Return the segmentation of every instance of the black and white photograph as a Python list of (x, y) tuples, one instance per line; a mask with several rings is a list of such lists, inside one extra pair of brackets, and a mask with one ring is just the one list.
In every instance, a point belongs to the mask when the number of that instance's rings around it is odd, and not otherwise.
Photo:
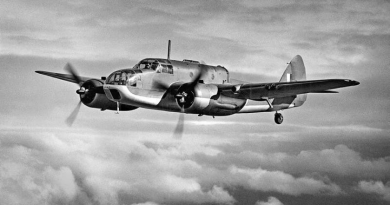
[(390, 0), (330, 0), (320, 1), (298, 0), (75, 0), (1, 0), (0, 8), (0, 205), (254, 205), (385, 205), (390, 203)]

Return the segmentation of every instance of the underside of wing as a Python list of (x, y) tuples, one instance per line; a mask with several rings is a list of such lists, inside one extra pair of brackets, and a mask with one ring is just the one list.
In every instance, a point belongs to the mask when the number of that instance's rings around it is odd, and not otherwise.
[[(43, 71), (35, 71), (35, 72), (40, 74), (49, 76), (55, 78), (70, 82), (75, 83), (77, 84), (82, 83), (90, 79), (94, 79), (92, 78), (78, 76), (78, 79), (76, 79), (73, 75), (69, 74), (63, 74), (51, 72)], [(78, 82), (79, 81), (81, 82)]]
[(278, 98), (291, 96), (295, 96), (300, 94), (313, 93), (332, 93), (336, 92), (330, 90), (333, 89), (351, 86), (357, 85), (360, 83), (352, 80), (342, 79), (328, 79), (324, 80), (299, 81), (291, 82), (264, 83), (236, 84), (238, 85), (218, 85), (221, 94), (225, 96), (243, 99), (259, 100), (267, 98)]

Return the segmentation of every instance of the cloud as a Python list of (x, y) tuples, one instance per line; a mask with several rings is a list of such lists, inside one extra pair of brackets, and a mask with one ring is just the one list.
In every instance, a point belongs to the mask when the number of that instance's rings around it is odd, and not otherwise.
[(146, 202), (165, 203), (183, 202), (194, 203), (216, 203), (231, 204), (236, 201), (223, 187), (216, 185), (205, 187), (199, 183), (197, 175), (187, 176), (191, 171), (202, 169), (197, 163), (187, 159), (180, 159), (180, 154), (175, 154), (179, 150), (172, 150), (171, 146), (156, 150), (147, 147), (142, 143), (124, 139), (117, 139), (113, 142), (108, 142), (106, 137), (96, 136), (85, 136), (77, 137), (77, 135), (57, 136), (53, 135), (21, 136), (17, 135), (10, 137), (3, 133), (0, 139), (1, 154), (0, 163), (2, 172), (0, 176), (3, 183), (0, 189), (4, 200), (8, 203), (30, 202), (32, 204), (50, 203), (55, 204), (67, 203), (72, 204), (89, 204), (94, 203), (103, 204), (142, 203)]
[(358, 152), (350, 149), (344, 145), (337, 145), (334, 149), (314, 150), (305, 150), (296, 155), (287, 155), (282, 153), (261, 157), (264, 159), (271, 158), (277, 158), (279, 161), (269, 163), (270, 167), (274, 166), (290, 173), (299, 173), (304, 174), (302, 171), (310, 173), (311, 172), (327, 173), (333, 175), (353, 177), (361, 178), (366, 177), (381, 178), (385, 178), (389, 176), (388, 170), (390, 169), (390, 163), (386, 158), (372, 159), (371, 160), (363, 159)]
[(271, 197), (268, 198), (268, 201), (264, 202), (265, 201), (257, 201), (255, 205), (283, 205), (283, 203), (276, 198), (271, 196)]
[[(41, 134), (23, 135), (3, 133), (1, 139), (1, 155), (0, 159), (3, 172), (1, 181), (8, 182), (1, 189), (7, 202), (29, 200), (35, 204), (43, 202), (58, 203), (62, 202), (73, 203), (93, 203), (98, 202), (102, 204), (143, 203), (148, 201), (158, 203), (172, 203), (182, 201), (193, 203), (220, 203), (231, 204), (236, 201), (226, 188), (242, 186), (252, 190), (267, 192), (272, 191), (295, 196), (303, 194), (341, 194), (341, 189), (333, 183), (308, 177), (295, 177), (281, 171), (270, 171), (259, 168), (255, 169), (239, 168), (234, 165), (221, 169), (214, 165), (204, 165), (201, 160), (192, 158), (200, 153), (205, 153), (209, 156), (217, 156), (221, 154), (221, 150), (209, 145), (188, 143), (178, 143), (144, 142), (134, 141), (126, 136), (114, 136), (113, 140), (107, 140), (111, 137), (100, 135), (82, 135), (70, 134), (61, 136), (53, 134)], [(32, 193), (38, 192), (39, 198)], [(20, 192), (13, 191), (21, 188)]]
[(235, 183), (246, 187), (250, 189), (265, 191), (274, 191), (286, 194), (297, 196), (303, 194), (341, 194), (342, 192), (341, 188), (337, 185), (333, 183), (326, 184), (322, 181), (306, 177), (295, 178), (291, 175), (284, 173), (280, 171), (269, 171), (261, 169), (243, 169), (235, 167), (230, 168), (230, 172), (235, 179)]
[[(255, 193), (280, 194), (284, 196), (304, 198), (309, 196), (334, 197), (352, 197), (350, 190), (356, 180), (363, 180), (367, 177), (387, 177), (387, 158), (365, 159), (357, 152), (344, 145), (338, 145), (333, 148), (316, 150), (312, 149), (293, 152), (267, 151), (260, 146), (270, 147), (274, 142), (266, 137), (248, 142), (246, 138), (242, 139), (230, 139), (205, 141), (202, 137), (185, 138), (180, 141), (158, 137), (145, 136), (144, 133), (105, 133), (54, 131), (33, 130), (30, 134), (23, 134), (30, 129), (1, 131), (0, 150), (1, 181), (4, 182), (0, 188), (1, 196), (5, 201), (11, 203), (31, 201), (31, 204), (49, 203), (54, 204), (66, 203), (73, 204), (131, 204), (148, 203), (165, 204), (180, 203), (197, 204), (202, 203), (241, 204), (235, 190), (244, 190)], [(287, 141), (288, 146), (294, 147), (293, 141)], [(286, 146), (280, 141), (279, 146)], [(268, 199), (268, 203), (276, 201)]]
[(385, 184), (381, 181), (360, 181), (357, 188), (359, 191), (370, 194), (375, 194), (380, 196), (386, 201), (390, 202), (390, 182), (388, 182)]
[(74, 199), (75, 196), (78, 191), (78, 186), (75, 181), (74, 175), (69, 167), (60, 167), (59, 170), (55, 170), (51, 167), (47, 167), (45, 170), (43, 175), (53, 184), (54, 184), (58, 187), (59, 191), (59, 193), (63, 193), (66, 198), (70, 200)]
[(9, 204), (27, 203), (31, 204), (54, 203), (73, 203), (76, 199), (78, 195), (82, 196), (80, 188), (77, 184), (71, 168), (62, 166), (57, 169), (47, 164), (42, 164), (41, 159), (33, 157), (31, 153), (35, 151), (23, 146), (15, 145), (12, 147), (8, 147), (2, 146), (2, 153), (0, 169), (1, 170), (0, 179), (2, 183), (0, 186), (1, 193), (0, 194), (3, 202)]
[[(207, 156), (197, 155), (196, 157), (202, 160), (203, 163), (223, 166), (234, 165), (238, 165), (242, 167), (254, 169), (260, 166), (264, 169), (271, 170), (277, 170), (296, 175), (304, 175), (312, 173), (318, 173), (324, 175), (343, 177), (348, 177), (362, 179), (366, 177), (380, 179), (386, 179), (389, 175), (390, 163), (387, 156), (375, 159), (363, 159), (359, 153), (349, 148), (346, 145), (340, 144), (331, 149), (313, 150), (303, 150), (296, 154), (291, 154), (282, 152), (270, 153), (264, 153), (247, 150), (237, 153), (222, 152), (215, 156)], [(223, 165), (219, 163), (223, 159)]]
[(133, 205), (159, 205), (157, 203), (151, 202), (144, 202), (146, 203), (142, 203), (132, 204)]

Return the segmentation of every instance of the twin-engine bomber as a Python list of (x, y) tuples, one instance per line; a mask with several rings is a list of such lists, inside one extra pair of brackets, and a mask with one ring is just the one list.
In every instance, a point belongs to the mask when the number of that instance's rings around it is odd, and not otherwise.
[(78, 84), (79, 88), (76, 92), (80, 97), (80, 102), (67, 121), (70, 126), (73, 122), (80, 107), (81, 103), (89, 107), (104, 110), (128, 111), (141, 108), (183, 113), (214, 116), (224, 116), (242, 113), (275, 112), (274, 120), (278, 124), (283, 123), (283, 117), (280, 111), (301, 106), (306, 101), (308, 93), (338, 93), (332, 89), (358, 85), (357, 81), (345, 79), (306, 80), (306, 73), (304, 64), (301, 56), (297, 55), (288, 64), (279, 82), (261, 83), (250, 83), (230, 78), (228, 70), (222, 66), (212, 66), (197, 61), (189, 60), (178, 61), (170, 59), (170, 40), (169, 42), (167, 58), (147, 58), (141, 61), (132, 68), (118, 70), (106, 77), (99, 79), (79, 76), (73, 67), (68, 63), (65, 68), (70, 74), (64, 74), (42, 71), (36, 71), (37, 73)]

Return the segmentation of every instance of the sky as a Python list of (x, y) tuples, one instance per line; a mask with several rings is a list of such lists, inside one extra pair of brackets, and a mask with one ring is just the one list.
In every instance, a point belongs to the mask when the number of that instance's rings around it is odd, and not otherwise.
[[(0, 73), (2, 77), (0, 91), (0, 204), (120, 204), (139, 205), (194, 204), (263, 205), (326, 204), (390, 204), (390, 48), (390, 4), (389, 0), (278, 1), (175, 1), (97, 1), (80, 0), (54, 1), (2, 0), (0, 4)], [(222, 65), (229, 69), (232, 78), (253, 82), (277, 82), (289, 62), (295, 55), (301, 55), (306, 67), (307, 79), (350, 79), (359, 81), (361, 85), (339, 89), (339, 94), (310, 94), (302, 107), (282, 111), (285, 121), (279, 126), (273, 122), (273, 113), (243, 114), (214, 118), (207, 116), (185, 115), (184, 136), (179, 140), (172, 137), (180, 114), (142, 109), (116, 114), (112, 111), (102, 111), (82, 106), (74, 125), (68, 128), (65, 121), (79, 101), (75, 84), (36, 74), (36, 70), (64, 73), (64, 65), (69, 61), (82, 76), (99, 78), (119, 69), (129, 68), (144, 58), (154, 57), (166, 58), (168, 40), (172, 40), (171, 58), (201, 60), (211, 65)]]

